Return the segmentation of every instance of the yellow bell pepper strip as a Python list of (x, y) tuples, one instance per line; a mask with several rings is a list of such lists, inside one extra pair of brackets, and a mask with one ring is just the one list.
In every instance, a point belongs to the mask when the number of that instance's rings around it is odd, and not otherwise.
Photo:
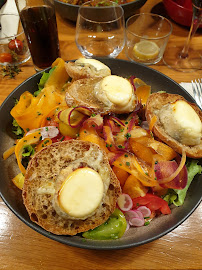
[(66, 71), (65, 66), (65, 62), (63, 59), (59, 58), (57, 58), (52, 65), (52, 67), (56, 67), (51, 74), (45, 84), (45, 87), (49, 86), (53, 86), (54, 87), (56, 91), (60, 92), (63, 91), (63, 87), (66, 82), (69, 78), (69, 76), (67, 72)]
[(59, 105), (65, 105), (65, 96), (56, 92), (53, 86), (51, 86), (43, 89), (40, 94), (36, 97), (35, 97), (31, 94), (28, 92), (23, 93), (20, 98), (19, 101), (14, 107), (11, 111), (11, 113), (12, 117), (16, 120), (19, 126), (26, 132), (33, 129), (38, 128), (41, 126), (41, 122), (45, 114), (46, 115), (52, 109)]
[(19, 140), (15, 148), (15, 153), (17, 160), (18, 165), (20, 170), (24, 175), (26, 171), (26, 170), (22, 164), (22, 156), (24, 148), (26, 145), (30, 145), (35, 144), (40, 141), (41, 135), (42, 134), (38, 131), (35, 132), (30, 134), (26, 136)]
[(15, 176), (12, 180), (12, 181), (15, 185), (17, 187), (22, 190), (23, 189), (24, 181), (25, 178), (23, 174), (21, 173), (19, 173), (19, 174)]
[(15, 151), (15, 146), (13, 146), (11, 147), (4, 152), (3, 155), (3, 159), (5, 160), (12, 155)]

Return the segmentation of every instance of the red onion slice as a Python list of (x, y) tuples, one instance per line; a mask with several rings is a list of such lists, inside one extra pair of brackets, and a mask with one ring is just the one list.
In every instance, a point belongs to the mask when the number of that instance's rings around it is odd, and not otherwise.
[(59, 131), (57, 127), (55, 126), (47, 126), (45, 127), (44, 127), (36, 129), (31, 130), (25, 135), (28, 135), (34, 132), (39, 131), (41, 133), (42, 139), (43, 141), (46, 138), (51, 138), (49, 139), (56, 137), (59, 133)]
[(132, 218), (129, 222), (130, 225), (132, 226), (139, 227), (143, 226), (145, 222), (144, 219), (138, 218)]
[(109, 117), (115, 122), (120, 125), (123, 126), (125, 126), (125, 124), (118, 118), (114, 116)]
[(117, 202), (118, 205), (120, 209), (121, 210), (125, 212), (130, 210), (132, 208), (133, 204), (133, 202), (131, 198), (128, 194), (121, 194), (118, 199)]
[(82, 124), (87, 118), (87, 117), (84, 113), (83, 116), (82, 115), (78, 122), (76, 122), (76, 124), (71, 123), (71, 119), (72, 113), (79, 107), (74, 107), (76, 108), (73, 108), (70, 112), (68, 116), (68, 123), (70, 127), (75, 128), (76, 128), (82, 125)]
[(135, 210), (134, 210), (137, 214), (140, 219), (144, 219), (144, 217), (141, 211), (137, 211), (139, 210), (137, 209)]
[(130, 210), (124, 213), (124, 214), (127, 221), (128, 221), (134, 218), (140, 218), (136, 210)]
[(133, 87), (134, 91), (136, 91), (136, 86), (135, 88), (134, 79), (137, 77), (133, 76), (130, 76), (129, 79), (130, 82)]
[(141, 206), (137, 208), (137, 211), (142, 213), (143, 217), (150, 217), (151, 213), (151, 211), (148, 207), (144, 206)]

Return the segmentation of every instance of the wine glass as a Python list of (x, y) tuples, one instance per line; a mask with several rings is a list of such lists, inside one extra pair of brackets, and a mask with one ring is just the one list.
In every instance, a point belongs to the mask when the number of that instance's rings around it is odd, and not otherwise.
[(84, 3), (79, 9), (76, 26), (76, 35), (75, 39), (77, 46), (82, 54), (87, 58), (97, 57), (95, 58), (104, 57), (115, 58), (123, 50), (125, 43), (125, 31), (124, 12), (122, 7), (116, 3), (108, 0), (104, 1), (95, 0)]
[(168, 44), (166, 51), (164, 54), (163, 59), (164, 63), (169, 67), (182, 72), (192, 72), (198, 70), (202, 67), (202, 56), (200, 52), (191, 48), (191, 41), (197, 30), (199, 26), (202, 22), (202, 1), (200, 0), (192, 0), (193, 13), (191, 26), (190, 29), (188, 36), (185, 42), (182, 46), (180, 46), (176, 44)]

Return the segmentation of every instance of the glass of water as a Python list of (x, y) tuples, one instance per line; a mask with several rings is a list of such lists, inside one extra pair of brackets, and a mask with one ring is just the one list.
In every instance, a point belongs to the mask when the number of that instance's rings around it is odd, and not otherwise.
[(116, 3), (108, 0), (102, 1), (98, 0), (94, 0), (85, 3), (80, 7), (77, 19), (76, 28), (76, 44), (80, 51), (86, 58), (98, 57), (106, 57), (113, 58), (117, 57), (124, 47), (125, 43), (125, 29), (124, 12), (122, 7)]

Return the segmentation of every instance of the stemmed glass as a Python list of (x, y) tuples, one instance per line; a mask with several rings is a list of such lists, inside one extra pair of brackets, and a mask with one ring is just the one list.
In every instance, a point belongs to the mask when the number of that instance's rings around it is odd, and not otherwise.
[(75, 40), (78, 48), (83, 55), (88, 58), (97, 57), (95, 58), (104, 57), (115, 58), (123, 50), (125, 43), (125, 31), (124, 12), (121, 6), (114, 2), (108, 1), (93, 0), (85, 3), (80, 7), (77, 19), (76, 28), (76, 35)]
[(200, 52), (196, 50), (194, 50), (190, 47), (191, 41), (197, 30), (199, 26), (202, 22), (202, 1), (200, 0), (192, 0), (193, 13), (191, 27), (187, 38), (186, 41), (181, 47), (175, 44), (173, 45), (168, 45), (164, 54), (163, 59), (164, 63), (169, 67), (182, 72), (192, 72), (198, 70), (202, 67), (202, 56)]

